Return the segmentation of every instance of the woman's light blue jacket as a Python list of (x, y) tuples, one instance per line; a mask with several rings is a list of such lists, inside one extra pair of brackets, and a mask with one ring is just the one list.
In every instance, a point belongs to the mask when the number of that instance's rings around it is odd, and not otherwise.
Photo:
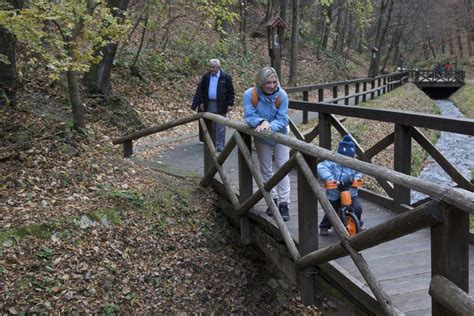
[[(264, 119), (270, 124), (271, 131), (287, 135), (289, 131), (288, 124), (288, 97), (286, 92), (280, 87), (271, 95), (266, 95), (258, 88), (256, 88), (259, 99), (256, 107), (253, 106), (252, 101), (252, 87), (246, 90), (243, 96), (244, 114), (244, 118), (248, 125), (252, 128), (259, 126)], [(275, 141), (259, 138), (255, 139), (269, 145), (274, 145)], [(278, 108), (275, 105), (275, 101), (278, 96), (280, 96), (281, 102)]]

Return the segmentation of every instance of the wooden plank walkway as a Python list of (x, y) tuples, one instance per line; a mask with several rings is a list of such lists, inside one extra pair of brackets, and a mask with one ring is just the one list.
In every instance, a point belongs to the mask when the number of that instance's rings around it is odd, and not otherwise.
[[(372, 271), (397, 307), (408, 315), (431, 315), (431, 298), (428, 293), (429, 282), (431, 278), (430, 237), (430, 229), (425, 229), (364, 251), (362, 253)], [(155, 157), (154, 162), (159, 164), (161, 169), (177, 174), (203, 176), (203, 168), (202, 145), (195, 139), (177, 146)], [(361, 201), (364, 208), (363, 219), (366, 227), (373, 227), (397, 215), (392, 212), (367, 201)], [(296, 169), (291, 174), (291, 189), (290, 220), (286, 223), (294, 239), (298, 241), (297, 192)], [(360, 290), (373, 295), (349, 256), (334, 261), (353, 278), (360, 280)], [(224, 170), (232, 183), (235, 192), (238, 192), (238, 183), (237, 150), (235, 149), (224, 164)], [(474, 246), (470, 244), (469, 287), (470, 296), (474, 298)], [(320, 237), (319, 248), (324, 247), (338, 241), (337, 237), (333, 231), (328, 237)], [(274, 224), (273, 219), (265, 215), (266, 206), (262, 200), (258, 204), (254, 212)], [(322, 218), (322, 208), (318, 206), (318, 214), (319, 222)], [(228, 137), (234, 132), (228, 129)], [(144, 162), (139, 158), (132, 158), (139, 162)]]

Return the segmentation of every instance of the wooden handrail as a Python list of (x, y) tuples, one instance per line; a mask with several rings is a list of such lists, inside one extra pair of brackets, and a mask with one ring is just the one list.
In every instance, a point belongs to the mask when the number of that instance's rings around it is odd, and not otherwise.
[[(430, 202), (392, 218), (382, 224), (372, 227), (349, 238), (348, 242), (356, 251), (361, 251), (389, 241), (393, 240), (443, 221), (443, 217), (437, 201)], [(345, 256), (347, 253), (342, 243), (340, 242), (315, 251), (304, 256), (297, 261), (298, 268), (303, 269), (310, 266), (316, 265)]]
[[(202, 117), (230, 127), (253, 136), (261, 136), (266, 137), (308, 155), (322, 159), (328, 159), (340, 163), (345, 166), (352, 168), (374, 177), (378, 177), (396, 184), (413, 189), (437, 199), (442, 200), (459, 208), (470, 213), (474, 213), (474, 194), (466, 190), (459, 188), (453, 188), (446, 186), (437, 184), (433, 184), (417, 178), (379, 166), (333, 153), (333, 152), (281, 134), (268, 131), (258, 132), (250, 128), (244, 123), (231, 121), (219, 115), (206, 112), (204, 112), (157, 126), (142, 130), (126, 136), (112, 140), (115, 145), (149, 135), (157, 131), (162, 131), (172, 127), (191, 122)], [(423, 118), (429, 117), (438, 119), (438, 122), (456, 122), (460, 125), (464, 126), (468, 126), (463, 134), (474, 135), (474, 120), (447, 119), (436, 116), (415, 113), (415, 118), (411, 121), (421, 122)], [(359, 108), (355, 107), (341, 106), (326, 104), (316, 104), (316, 108), (320, 110), (324, 113), (329, 113), (330, 108), (336, 109)], [(407, 123), (403, 119), (408, 120), (408, 113), (398, 112), (403, 117), (398, 119), (399, 120), (387, 118), (388, 113), (393, 113), (393, 111), (385, 111), (385, 121), (399, 121)], [(360, 115), (357, 117), (366, 117), (371, 115)], [(340, 114), (346, 114), (347, 112), (341, 110)], [(451, 128), (444, 129), (450, 130)]]
[(429, 292), (430, 295), (445, 306), (451, 311), (459, 315), (472, 315), (474, 308), (474, 301), (467, 293), (460, 289), (452, 282), (444, 277), (439, 275), (434, 275), (430, 283)]
[(227, 176), (224, 171), (215, 154), (216, 151), (211, 137), (208, 129), (204, 121), (205, 120), (200, 119), (200, 125), (202, 129), (205, 140), (205, 144), (208, 148), (211, 153), (212, 163), (213, 161), (213, 167), (217, 169), (222, 180), (228, 196), (229, 197), (234, 208), (238, 207), (239, 203), (238, 199), (231, 186), (230, 181), (228, 181)]
[(425, 150), (429, 153), (429, 154), (440, 166), (459, 186), (465, 189), (472, 191), (474, 190), (474, 185), (459, 172), (444, 156), (417, 128), (413, 128), (410, 132), (413, 138)]
[(149, 128), (143, 129), (133, 133), (120, 137), (113, 139), (112, 142), (114, 144), (120, 144), (124, 143), (128, 141), (132, 141), (140, 138), (172, 128), (181, 125), (200, 119), (204, 113), (198, 113), (182, 118), (178, 119), (155, 126)]
[(407, 76), (409, 72), (399, 72), (401, 73), (396, 73), (381, 75), (375, 77), (356, 79), (326, 83), (322, 84), (315, 84), (305, 85), (294, 87), (286, 87), (284, 88), (287, 93), (296, 93), (300, 92), (316, 90), (321, 89), (328, 89), (332, 88), (336, 86), (342, 86), (348, 84), (364, 83), (371, 82), (375, 80), (397, 76)]
[[(466, 190), (428, 182), (403, 173), (408, 171), (397, 168), (400, 172), (371, 164), (369, 158), (401, 136), (396, 131), (383, 139), (366, 152), (356, 143), (358, 156), (364, 161), (353, 159), (305, 142), (308, 136), (301, 133), (291, 121), (292, 130), (298, 139), (269, 131), (257, 132), (246, 124), (229, 120), (219, 115), (205, 112), (196, 114), (157, 126), (151, 127), (113, 140), (113, 144), (124, 144), (124, 153), (129, 152), (133, 140), (199, 119), (205, 136), (204, 156), (205, 174), (201, 181), (201, 185), (208, 185), (217, 172), (222, 180), (225, 195), (229, 198), (233, 209), (241, 218), (241, 233), (248, 242), (252, 241), (248, 217), (244, 215), (263, 197), (273, 216), (283, 239), (301, 277), (310, 280), (305, 274), (314, 266), (349, 254), (385, 313), (392, 315), (402, 314), (392, 303), (359, 251), (403, 236), (425, 227), (432, 226), (432, 245), (447, 245), (446, 240), (460, 240), (459, 245), (464, 245), (465, 238), (455, 233), (457, 227), (464, 227), (468, 220), (468, 213), (474, 214), (474, 193)], [(346, 230), (317, 180), (313, 169), (317, 163), (315, 158), (331, 160), (375, 178), (391, 190), (391, 183), (406, 188), (412, 189), (431, 196), (434, 200), (351, 237)], [(296, 168), (298, 169), (298, 188), (303, 185), (304, 191), (298, 191), (299, 207), (299, 229), (305, 230), (317, 224), (308, 222), (306, 228), (301, 221), (306, 216), (312, 216), (312, 206), (309, 201), (318, 200), (339, 238), (339, 242), (317, 251), (317, 235), (306, 234), (300, 235), (300, 248), (298, 249), (269, 192), (280, 180)], [(291, 101), (290, 104), (302, 107), (307, 111), (314, 110), (320, 113), (320, 118), (324, 117), (329, 128), (332, 123), (341, 134), (349, 133), (334, 115), (339, 114), (390, 122), (409, 130), (414, 126), (457, 132), (463, 134), (474, 135), (474, 120), (452, 119), (424, 114), (372, 109), (344, 106), (339, 106), (331, 104)], [(255, 164), (251, 155), (250, 136), (267, 138), (292, 148), (292, 157), (265, 183)], [(365, 80), (343, 81), (345, 97), (337, 98), (337, 91), (332, 101), (354, 97), (384, 93), (392, 89), (391, 84), (399, 84), (402, 80), (392, 80), (397, 75), (387, 75)], [(253, 190), (244, 190), (243, 196), (238, 197), (224, 171), (223, 164), (237, 145), (239, 156), (239, 173), (241, 194), (243, 186), (252, 187), (252, 176), (259, 189), (255, 194)], [(236, 130), (221, 154), (217, 155), (210, 135), (211, 121), (230, 127)], [(435, 151), (432, 144), (414, 127), (411, 133), (405, 133), (410, 141), (412, 137), (422, 144), (423, 148), (431, 153), (449, 174), (466, 184), (463, 179), (442, 156)], [(348, 95), (348, 83), (371, 83), (371, 90), (364, 89), (362, 93), (358, 92), (354, 95)], [(324, 146), (330, 147), (330, 131), (321, 128), (311, 131), (311, 135), (321, 133)], [(443, 271), (444, 267), (441, 263), (431, 269), (433, 273), (447, 276), (461, 288), (465, 287), (463, 282), (459, 282)], [(441, 298), (435, 297), (440, 276), (433, 277), (430, 293), (436, 300), (442, 302)], [(459, 258), (448, 248), (439, 247), (445, 249), (436, 255), (446, 252), (448, 258)], [(305, 250), (301, 245), (315, 239), (316, 246)], [(463, 298), (462, 293), (452, 292), (458, 298)], [(401, 198), (393, 202), (405, 203)], [(464, 309), (452, 309), (458, 312)], [(306, 291), (306, 298), (311, 294)], [(459, 265), (461, 271), (465, 266)], [(455, 291), (460, 289), (453, 285)], [(405, 159), (397, 159), (404, 163)], [(308, 105), (314, 106), (309, 110)]]
[(257, 132), (253, 129), (249, 128), (247, 124), (239, 122), (231, 121), (219, 115), (210, 113), (204, 113), (203, 117), (253, 136), (262, 136), (295, 149), (305, 154), (322, 159), (326, 159), (331, 160), (371, 176), (379, 177), (402, 186), (410, 188), (430, 196), (438, 200), (442, 200), (457, 207), (467, 212), (474, 214), (474, 193), (468, 191), (460, 188), (453, 188), (443, 185), (430, 183), (424, 180), (398, 172), (379, 166), (337, 154), (329, 150), (278, 133), (274, 133), (269, 131)]
[(462, 118), (447, 118), (440, 115), (428, 114), (408, 111), (394, 110), (386, 110), (354, 106), (344, 106), (321, 102), (317, 103), (289, 100), (289, 108), (314, 112), (347, 116), (356, 117), (365, 119), (381, 121), (410, 126), (422, 127), (432, 129), (474, 136), (474, 119)]
[(301, 154), (299, 151), (296, 155), (298, 166), (306, 178), (307, 182), (323, 208), (339, 238), (340, 242), (351, 258), (371, 289), (385, 313), (389, 315), (399, 315), (404, 314), (397, 310), (393, 305), (389, 297), (382, 288), (373, 274), (370, 270), (366, 261), (349, 243), (349, 236), (347, 231), (340, 220), (339, 217), (326, 196), (325, 191), (317, 181), (315, 177)]
[(265, 189), (264, 182), (263, 178), (261, 174), (255, 170), (251, 155), (242, 138), (239, 133), (235, 133), (234, 136), (238, 146), (244, 158), (254, 177), (255, 181), (263, 196), (267, 204), (270, 209), (283, 237), (289, 251), (295, 261), (301, 256), (294, 242), (288, 229), (285, 224), (279, 211), (272, 198), (270, 193)]

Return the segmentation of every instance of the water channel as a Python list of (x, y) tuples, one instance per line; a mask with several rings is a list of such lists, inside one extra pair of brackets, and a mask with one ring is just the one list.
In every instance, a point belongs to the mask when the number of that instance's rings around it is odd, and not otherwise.
[[(442, 132), (435, 146), (457, 170), (467, 179), (471, 180), (471, 169), (474, 163), (474, 137), (472, 136), (446, 132)], [(430, 155), (424, 168), (418, 177), (433, 183), (437, 183), (450, 186), (456, 185), (446, 173)], [(464, 116), (454, 104), (449, 100), (434, 100), (440, 109), (443, 116), (460, 118)], [(426, 195), (412, 190), (411, 195), (411, 202), (413, 203), (426, 197)]]

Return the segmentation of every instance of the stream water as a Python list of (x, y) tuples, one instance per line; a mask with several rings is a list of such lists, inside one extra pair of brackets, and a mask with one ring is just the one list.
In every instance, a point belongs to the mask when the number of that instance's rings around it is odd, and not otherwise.
[[(474, 137), (470, 136), (447, 132), (442, 132), (435, 147), (442, 153), (451, 164), (453, 164), (460, 173), (469, 180), (471, 179), (471, 169), (474, 163)], [(445, 185), (454, 186), (455, 184), (443, 169), (429, 155), (426, 165), (420, 174), (418, 178), (424, 179), (430, 182), (443, 184)], [(465, 117), (452, 102), (448, 100), (435, 100), (441, 111), (441, 115), (451, 117)], [(411, 201), (412, 203), (427, 197), (423, 194), (412, 190), (411, 195)]]

